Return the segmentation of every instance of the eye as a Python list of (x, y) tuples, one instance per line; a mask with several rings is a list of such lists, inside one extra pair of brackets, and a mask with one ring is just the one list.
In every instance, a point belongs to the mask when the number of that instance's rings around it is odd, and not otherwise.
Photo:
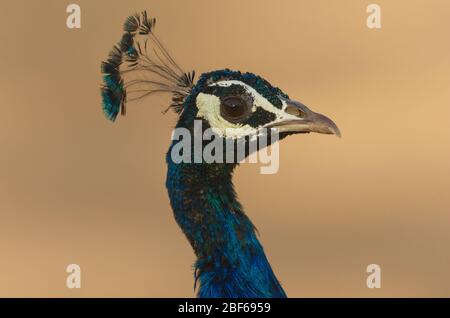
[(221, 115), (226, 119), (231, 122), (236, 122), (245, 118), (249, 115), (251, 108), (249, 102), (238, 96), (230, 96), (222, 100), (221, 105)]

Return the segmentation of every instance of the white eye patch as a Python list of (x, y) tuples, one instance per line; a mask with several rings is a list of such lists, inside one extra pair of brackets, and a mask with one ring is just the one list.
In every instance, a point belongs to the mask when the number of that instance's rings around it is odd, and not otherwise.
[(254, 133), (256, 133), (256, 129), (248, 125), (237, 124), (231, 123), (226, 120), (221, 116), (220, 111), (220, 106), (221, 102), (218, 96), (207, 94), (201, 93), (197, 95), (196, 104), (198, 111), (197, 116), (206, 119), (215, 133), (222, 137), (237, 138)]
[[(219, 97), (209, 94), (201, 93), (197, 95), (196, 104), (198, 111), (198, 116), (207, 120), (214, 132), (223, 137), (236, 138), (252, 134), (257, 134), (259, 128), (254, 128), (248, 125), (230, 123), (221, 116), (220, 111), (221, 102)], [(241, 85), (253, 99), (253, 104), (252, 111), (255, 111), (259, 107), (276, 115), (276, 119), (272, 122), (276, 122), (290, 118), (295, 119), (295, 116), (288, 114), (283, 111), (286, 107), (286, 103), (282, 101), (283, 105), (282, 109), (280, 109), (271, 104), (267, 99), (260, 94), (252, 87), (238, 80), (229, 80), (225, 81), (222, 81), (211, 84), (210, 86), (216, 86), (227, 87), (233, 85)]]

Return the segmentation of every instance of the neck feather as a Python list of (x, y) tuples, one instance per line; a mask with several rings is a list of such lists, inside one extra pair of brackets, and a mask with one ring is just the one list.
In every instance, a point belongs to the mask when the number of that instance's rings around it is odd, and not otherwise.
[(168, 172), (166, 184), (175, 218), (192, 246), (197, 257), (195, 268), (195, 281), (199, 284), (198, 297), (287, 297), (273, 272), (255, 232), (255, 228), (243, 211), (241, 206), (237, 199), (231, 180), (235, 164), (192, 164), (184, 163), (176, 164), (171, 161), (170, 150), (167, 157), (168, 167)]

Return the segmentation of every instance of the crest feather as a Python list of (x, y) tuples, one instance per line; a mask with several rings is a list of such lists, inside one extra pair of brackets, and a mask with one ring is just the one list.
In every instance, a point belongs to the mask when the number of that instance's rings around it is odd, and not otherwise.
[(127, 18), (123, 27), (124, 33), (120, 42), (113, 47), (106, 61), (101, 63), (101, 70), (103, 77), (102, 95), (104, 112), (107, 118), (114, 122), (119, 112), (125, 114), (125, 107), (127, 102), (144, 98), (155, 93), (164, 92), (172, 94), (172, 102), (166, 110), (172, 109), (177, 113), (182, 112), (184, 102), (194, 85), (195, 71), (187, 73), (183, 71), (170, 55), (153, 32), (156, 22), (156, 18), (149, 18), (145, 10), (141, 13), (133, 15)]

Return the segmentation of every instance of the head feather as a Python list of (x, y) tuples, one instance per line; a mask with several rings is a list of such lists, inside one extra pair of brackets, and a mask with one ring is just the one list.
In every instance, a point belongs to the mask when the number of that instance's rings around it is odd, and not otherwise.
[(195, 72), (185, 73), (173, 59), (153, 32), (157, 19), (149, 18), (146, 11), (127, 18), (124, 24), (124, 33), (120, 42), (111, 51), (106, 61), (102, 62), (101, 69), (103, 76), (102, 96), (103, 100), (103, 109), (107, 118), (114, 121), (119, 113), (125, 114), (125, 108), (127, 101), (139, 100), (155, 93), (164, 92), (172, 94), (172, 102), (166, 110), (171, 109), (178, 113), (182, 112), (184, 102), (194, 85)]

